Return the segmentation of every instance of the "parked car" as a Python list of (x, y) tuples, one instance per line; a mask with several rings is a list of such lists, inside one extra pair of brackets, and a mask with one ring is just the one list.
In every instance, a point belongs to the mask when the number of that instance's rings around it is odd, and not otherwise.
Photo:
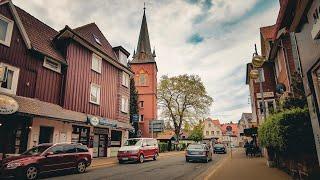
[(191, 144), (187, 147), (185, 155), (186, 158), (186, 162), (193, 161), (203, 161), (208, 162), (212, 160), (212, 149), (206, 144)]
[(41, 144), (30, 149), (18, 156), (10, 157), (3, 159), (0, 166), (0, 177), (15, 177), (18, 179), (29, 179), (27, 180), (37, 179), (39, 174), (49, 172), (61, 170), (74, 169), (79, 173), (83, 173), (86, 169), (91, 163), (91, 155), (86, 146), (81, 144), (69, 144), (65, 143), (63, 144)]
[(216, 155), (216, 153), (221, 153), (226, 154), (227, 153), (226, 146), (223, 144), (215, 144), (214, 147), (213, 151)]
[(124, 144), (118, 151), (118, 155), (117, 156), (119, 163), (122, 163), (126, 161), (133, 161), (143, 163), (145, 159), (153, 158), (151, 159), (156, 160), (159, 155), (159, 149), (157, 140), (152, 138), (131, 138), (133, 139), (128, 139)]

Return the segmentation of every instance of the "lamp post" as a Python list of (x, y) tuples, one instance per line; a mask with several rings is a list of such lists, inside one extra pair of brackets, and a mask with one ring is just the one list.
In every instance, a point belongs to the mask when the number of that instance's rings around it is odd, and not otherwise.
[(266, 110), (264, 98), (264, 94), (262, 82), (262, 72), (261, 68), (263, 65), (265, 61), (265, 58), (257, 54), (257, 48), (255, 44), (255, 53), (253, 55), (252, 62), (253, 66), (255, 69), (250, 71), (250, 78), (253, 79), (258, 79), (259, 77), (260, 94), (261, 95), (262, 107), (260, 107), (263, 111), (264, 121), (266, 118)]

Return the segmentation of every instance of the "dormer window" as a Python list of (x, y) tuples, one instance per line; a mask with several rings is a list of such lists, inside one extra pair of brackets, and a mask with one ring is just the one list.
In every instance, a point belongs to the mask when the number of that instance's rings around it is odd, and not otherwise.
[(119, 53), (119, 57), (120, 63), (126, 66), (127, 66), (127, 56), (123, 53), (120, 51)]
[(0, 44), (7, 45), (5, 46), (10, 46), (11, 39), (12, 35), (13, 27), (14, 22), (11, 20), (0, 14)]
[(58, 62), (48, 57), (45, 57), (44, 60), (43, 66), (51, 70), (56, 72), (61, 73), (61, 64)]
[(94, 39), (97, 44), (101, 45), (101, 41), (100, 41), (99, 37), (94, 34), (93, 35)]

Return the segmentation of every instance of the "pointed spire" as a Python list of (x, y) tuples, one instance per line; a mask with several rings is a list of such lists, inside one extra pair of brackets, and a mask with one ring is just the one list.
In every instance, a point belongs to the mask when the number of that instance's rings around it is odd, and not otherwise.
[(154, 56), (152, 57), (156, 57), (155, 48), (156, 47), (154, 47), (152, 55)]
[(144, 2), (143, 15), (142, 22), (141, 26), (140, 31), (137, 48), (136, 53), (131, 63), (138, 63), (151, 62), (155, 62), (153, 54), (151, 48), (149, 36), (147, 23), (145, 9), (146, 11), (145, 4)]

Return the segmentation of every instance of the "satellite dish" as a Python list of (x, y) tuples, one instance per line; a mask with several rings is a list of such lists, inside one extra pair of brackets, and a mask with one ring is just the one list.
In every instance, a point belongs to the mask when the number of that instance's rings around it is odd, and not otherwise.
[(283, 94), (286, 90), (286, 86), (282, 83), (280, 83), (276, 85), (276, 92), (279, 94)]

